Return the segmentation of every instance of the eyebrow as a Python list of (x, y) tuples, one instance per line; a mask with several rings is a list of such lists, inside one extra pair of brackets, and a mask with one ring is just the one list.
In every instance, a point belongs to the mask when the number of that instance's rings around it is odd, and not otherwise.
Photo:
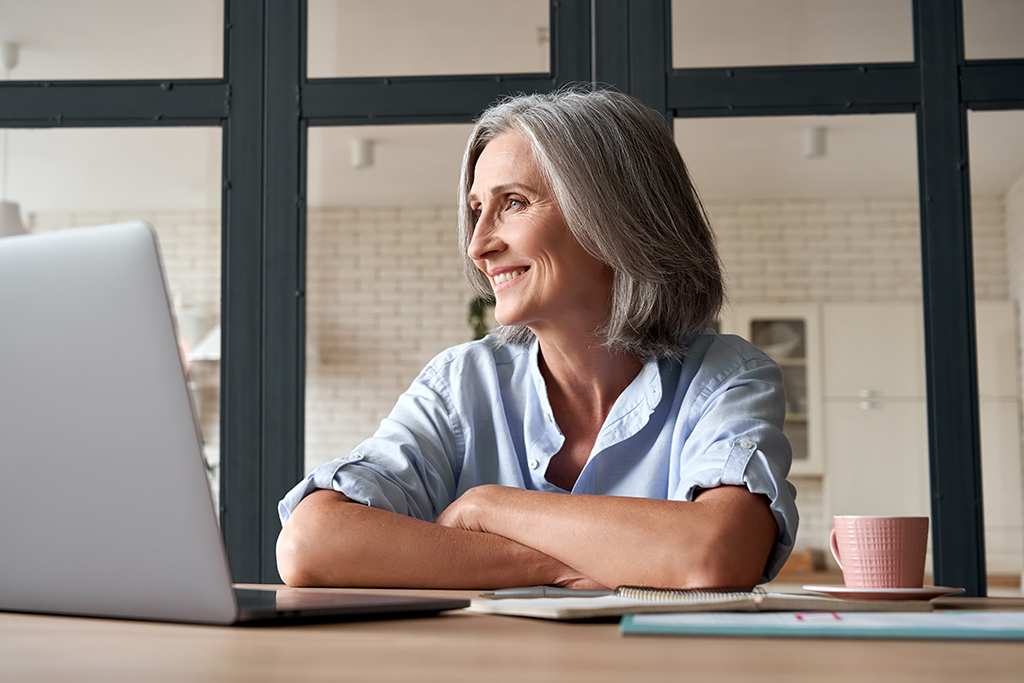
[[(538, 192), (536, 189), (523, 183), (514, 182), (512, 183), (508, 183), (494, 187), (491, 191), (491, 196), (495, 196), (503, 193), (511, 189), (519, 189), (528, 191), (537, 194)], [(478, 201), (478, 196), (474, 193), (470, 193), (467, 198), (468, 202)]]

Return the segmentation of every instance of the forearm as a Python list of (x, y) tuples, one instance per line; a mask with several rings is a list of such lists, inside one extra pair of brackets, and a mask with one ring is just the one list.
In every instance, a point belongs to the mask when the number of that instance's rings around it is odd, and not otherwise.
[(758, 581), (778, 530), (766, 500), (739, 487), (723, 487), (704, 492), (695, 502), (688, 502), (605, 496), (588, 496), (533, 492), (504, 487), (480, 487), (469, 492), (460, 501), (462, 507), (460, 526), (496, 534), (540, 550), (605, 586), (638, 585), (680, 588), (719, 585), (754, 585)]
[(502, 536), (443, 526), (351, 502), (339, 492), (321, 490), (310, 495), (297, 507), (283, 529), (277, 547), (278, 566), (283, 580), (293, 586), (357, 586), (431, 588), (496, 588), (510, 586), (571, 583), (583, 581), (573, 570), (546, 554)]

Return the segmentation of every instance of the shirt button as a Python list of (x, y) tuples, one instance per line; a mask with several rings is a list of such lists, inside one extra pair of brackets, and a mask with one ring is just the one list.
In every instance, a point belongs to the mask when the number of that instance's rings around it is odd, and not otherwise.
[(539, 460), (535, 459), (529, 461), (529, 467), (534, 470), (538, 469), (540, 465), (540, 464)]
[(349, 455), (348, 455), (346, 459), (351, 462), (358, 461), (363, 459), (362, 455), (358, 453), (353, 453)]
[(754, 444), (748, 440), (744, 440), (739, 443), (740, 447), (745, 450), (750, 450), (754, 448)]
[(553, 418), (552, 414), (548, 413), (545, 414), (545, 419), (550, 423), (554, 422), (554, 418)]

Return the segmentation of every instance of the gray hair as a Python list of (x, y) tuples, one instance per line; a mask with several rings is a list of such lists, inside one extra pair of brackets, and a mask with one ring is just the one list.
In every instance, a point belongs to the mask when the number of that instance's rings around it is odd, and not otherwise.
[[(606, 347), (634, 355), (641, 360), (684, 357), (689, 344), (718, 316), (724, 301), (723, 276), (714, 238), (705, 211), (673, 139), (660, 116), (634, 98), (614, 91), (569, 89), (553, 93), (512, 96), (487, 109), (478, 120), (464, 153), (459, 193), (459, 237), (465, 273), (474, 289), (483, 296), (492, 296), (491, 283), (467, 255), (477, 220), (467, 204), (477, 161), (487, 143), (505, 132), (518, 131), (528, 139), (572, 234), (583, 248), (615, 271), (609, 317), (595, 334)], [(534, 335), (526, 326), (500, 326), (495, 332), (500, 343), (527, 345)]]

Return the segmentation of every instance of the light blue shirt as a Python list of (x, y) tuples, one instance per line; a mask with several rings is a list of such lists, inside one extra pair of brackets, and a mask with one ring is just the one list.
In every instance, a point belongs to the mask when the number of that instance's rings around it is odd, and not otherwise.
[[(609, 495), (690, 501), (700, 490), (739, 484), (769, 499), (779, 532), (761, 580), (771, 580), (792, 551), (798, 523), (794, 489), (786, 479), (791, 463), (791, 448), (782, 431), (785, 403), (781, 370), (765, 354), (739, 337), (708, 334), (697, 338), (684, 361), (649, 361), (613, 405), (571, 493)], [(497, 346), (487, 339), (450, 348), (432, 360), (402, 396), (375, 435), (346, 456), (321, 466), (291, 490), (278, 505), (282, 525), (304, 496), (317, 489), (333, 489), (360, 503), (431, 521), (466, 490), (489, 483), (531, 490), (567, 493), (544, 478), (549, 463), (565, 441), (554, 419), (539, 366), (537, 340), (528, 347)]]

